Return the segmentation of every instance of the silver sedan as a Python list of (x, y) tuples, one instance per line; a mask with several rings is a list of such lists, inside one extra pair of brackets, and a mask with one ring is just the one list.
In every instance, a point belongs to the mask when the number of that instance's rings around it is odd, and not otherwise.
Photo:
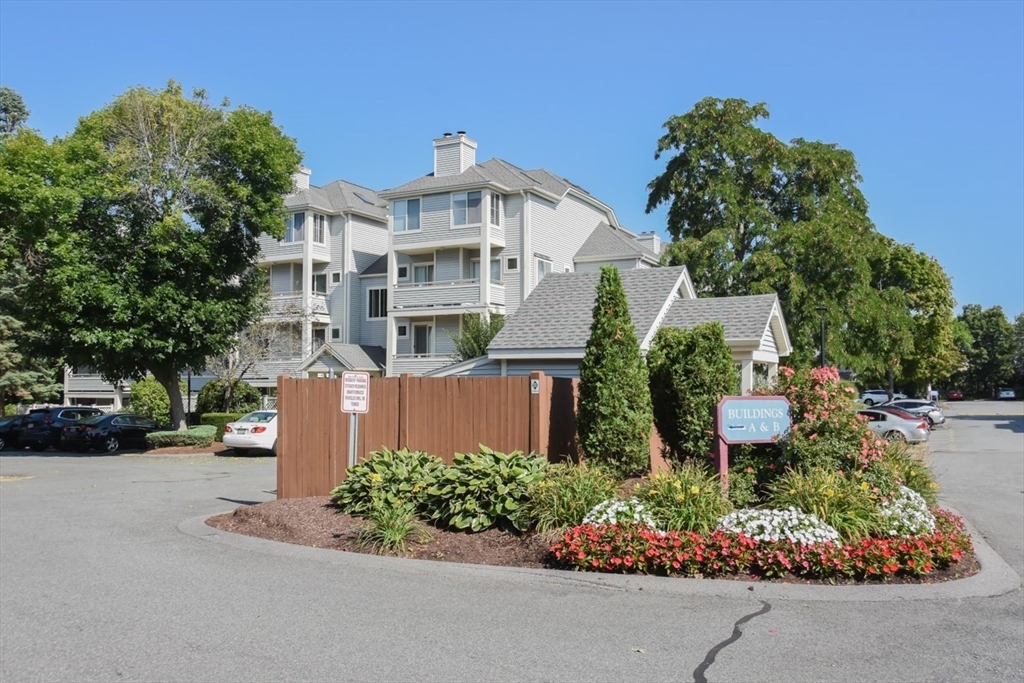
[(878, 409), (864, 409), (857, 412), (865, 418), (869, 427), (877, 434), (890, 441), (901, 441), (912, 444), (928, 442), (930, 431), (926, 418), (916, 416), (912, 419), (902, 417), (892, 412)]
[(903, 399), (889, 402), (882, 405), (896, 407), (915, 415), (919, 415), (928, 419), (930, 425), (933, 426), (945, 424), (945, 417), (941, 410), (932, 402), (921, 399)]

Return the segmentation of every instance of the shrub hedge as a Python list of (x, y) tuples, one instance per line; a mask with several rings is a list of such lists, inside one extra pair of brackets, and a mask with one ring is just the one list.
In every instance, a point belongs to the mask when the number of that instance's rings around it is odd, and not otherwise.
[(241, 418), (248, 413), (206, 413), (200, 418), (201, 425), (211, 426), (215, 428), (215, 439), (219, 441), (222, 440), (225, 425)]
[(164, 431), (154, 432), (146, 436), (148, 448), (160, 448), (176, 446), (185, 446), (202, 448), (210, 446), (214, 440), (216, 432), (215, 426), (202, 425), (189, 428), (185, 431)]

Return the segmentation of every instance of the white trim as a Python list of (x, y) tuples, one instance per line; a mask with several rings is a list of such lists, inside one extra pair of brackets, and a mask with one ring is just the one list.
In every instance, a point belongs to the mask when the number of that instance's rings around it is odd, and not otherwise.
[[(407, 281), (410, 279), (409, 268), (409, 264), (405, 264), (396, 266), (397, 275), (396, 276), (398, 281)], [(405, 276), (402, 275), (402, 269), (405, 269)]]
[[(482, 227), (484, 220), (483, 212), (484, 196), (484, 190), (468, 190), (460, 192), (452, 192), (449, 196), (449, 223), (450, 229), (465, 229)], [(469, 223), (469, 194), (476, 192), (481, 195), (479, 208), (481, 213), (481, 220), (474, 223)], [(457, 195), (466, 195), (466, 217), (467, 223), (459, 224), (455, 224), (455, 215), (454, 202)]]
[[(342, 286), (343, 282), (343, 278), (344, 270), (331, 270), (327, 271), (328, 279), (328, 288), (332, 289), (338, 286)], [(335, 281), (335, 277), (337, 277), (337, 281)]]
[[(504, 272), (511, 273), (516, 273), (520, 271), (520, 267), (519, 264), (521, 260), (519, 256), (507, 256), (503, 258), (504, 262)], [(516, 260), (516, 267), (512, 268), (507, 265), (510, 260)]]
[(531, 359), (535, 360), (552, 359), (582, 359), (585, 354), (585, 349), (581, 348), (562, 348), (558, 349), (497, 349), (488, 351), (488, 357), (496, 359)]
[[(336, 342), (341, 343), (341, 327), (330, 327), (329, 329), (328, 342)], [(337, 332), (339, 336), (335, 337), (335, 332)]]
[(679, 289), (685, 278), (687, 272), (684, 268), (681, 272), (675, 284), (670, 291), (669, 295), (652, 322), (651, 328), (647, 331), (640, 344), (641, 350), (645, 352), (649, 349), (655, 334), (662, 326), (665, 318), (669, 310), (675, 301), (682, 299), (678, 295)]
[[(430, 322), (411, 322), (411, 348), (410, 346), (411, 355), (416, 356), (422, 355), (426, 356), (431, 355), (436, 353), (436, 317), (432, 317)], [(429, 344), (429, 349), (422, 352), (416, 351), (415, 346), (415, 335), (417, 327), (426, 327), (430, 329)]]
[[(396, 323), (396, 331), (398, 339), (409, 339), (409, 323)], [(402, 328), (406, 328), (404, 334), (402, 332)]]
[(422, 219), (423, 215), (422, 204), (422, 196), (413, 196), (406, 198), (396, 199), (391, 203), (396, 206), (398, 202), (405, 202), (406, 206), (405, 219), (408, 226), (408, 201), (419, 201), (418, 216), (418, 226), (415, 230), (407, 228), (401, 231), (396, 231), (394, 227), (394, 220), (397, 212), (393, 207), (389, 207), (388, 227), (391, 234), (401, 234), (422, 232)]
[[(372, 287), (366, 289), (367, 298), (366, 303), (367, 310), (365, 320), (368, 322), (378, 322), (387, 318), (389, 301), (388, 292), (389, 287)], [(374, 316), (371, 315), (371, 293), (375, 291), (382, 292), (385, 299), (385, 304), (381, 311), (382, 315)], [(380, 299), (378, 296), (378, 308), (380, 308)]]

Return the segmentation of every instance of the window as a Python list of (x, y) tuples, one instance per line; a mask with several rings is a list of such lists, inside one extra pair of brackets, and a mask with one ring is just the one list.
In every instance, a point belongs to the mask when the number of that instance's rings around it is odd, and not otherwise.
[(326, 294), (327, 290), (327, 273), (322, 273), (320, 274), (313, 274), (312, 279), (312, 291), (315, 293)]
[(313, 349), (316, 349), (322, 346), (326, 343), (326, 328), (312, 328), (312, 335), (313, 336), (312, 343)]
[[(492, 259), (490, 263), (490, 278), (492, 281), (499, 282), (501, 281), (501, 264), (500, 259)], [(473, 259), (471, 262), (471, 279), (480, 279), (480, 259)]]
[(505, 263), (505, 272), (518, 272), (519, 268), (519, 261), (518, 257), (507, 257)]
[(478, 191), (465, 193), (457, 193), (452, 195), (452, 205), (453, 225), (458, 226), (477, 225), (481, 223), (481, 201), (482, 193)]
[(413, 273), (414, 275), (414, 283), (430, 283), (434, 281), (434, 264), (423, 264), (421, 265), (414, 265)]
[(566, 265), (565, 267), (564, 265), (564, 273), (568, 273), (572, 272), (570, 266)]
[(283, 242), (299, 242), (303, 241), (303, 230), (305, 219), (305, 212), (297, 212), (289, 216), (286, 222), (286, 230)]
[(401, 325), (397, 325), (397, 334), (398, 338), (408, 338), (408, 325), (404, 324), (399, 324)]
[(408, 200), (395, 200), (394, 205), (393, 228), (394, 232), (416, 231), (420, 230), (420, 199), (410, 199)]
[(292, 292), (301, 292), (303, 279), (302, 276), (302, 264), (292, 264)]
[(327, 217), (320, 214), (313, 214), (314, 221), (313, 230), (313, 242), (320, 244), (324, 244), (327, 224)]
[(500, 195), (492, 192), (490, 195), (490, 222), (492, 225), (499, 226), (501, 225), (501, 207), (500, 203), (501, 199)]
[(342, 280), (342, 275), (341, 271), (332, 271), (330, 274), (330, 282), (333, 287), (340, 284)]
[(413, 326), (412, 354), (425, 355), (433, 352), (433, 331), (434, 329), (432, 324), (417, 324)]
[(333, 327), (330, 332), (331, 341), (340, 341), (341, 337), (341, 332), (340, 328)]
[(380, 288), (378, 289), (368, 289), (368, 306), (367, 319), (377, 319), (386, 318), (387, 314), (387, 288)]
[(409, 278), (408, 265), (397, 266), (397, 274), (398, 280), (408, 280)]
[(550, 261), (548, 261), (541, 259), (537, 259), (536, 264), (537, 262), (537, 283), (539, 283), (551, 270), (552, 265)]

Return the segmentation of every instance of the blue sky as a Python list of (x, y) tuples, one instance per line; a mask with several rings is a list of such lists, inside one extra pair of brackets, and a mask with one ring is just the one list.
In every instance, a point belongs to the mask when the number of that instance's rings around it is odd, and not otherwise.
[(646, 186), (664, 167), (652, 157), (664, 122), (709, 95), (767, 102), (772, 116), (763, 126), (784, 140), (800, 137), (838, 144), (856, 154), (871, 215), (879, 231), (936, 257), (953, 279), (958, 304), (1001, 305), (1011, 319), (1024, 310), (1024, 2), (707, 3), (267, 2), (0, 2), (0, 82), (20, 92), (33, 112), (29, 123), (48, 137), (68, 134), (79, 117), (103, 106), (130, 86), (161, 87), (169, 79), (206, 89), (215, 103), (224, 97), (270, 111), (286, 133), (296, 138), (317, 185), (341, 178), (380, 190), (411, 180), (432, 170), (432, 138), (463, 129), (479, 143), (478, 162), (497, 156), (526, 169), (544, 167), (578, 184), (614, 208), (621, 223), (634, 231), (664, 230), (664, 211), (645, 214)]

